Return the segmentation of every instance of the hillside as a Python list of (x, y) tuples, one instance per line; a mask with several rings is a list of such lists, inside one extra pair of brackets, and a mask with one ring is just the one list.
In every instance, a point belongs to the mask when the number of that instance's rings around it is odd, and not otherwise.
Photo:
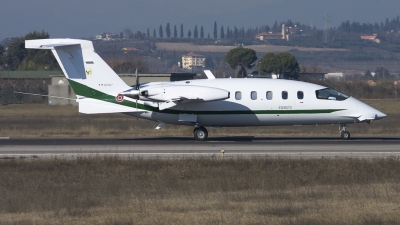
[[(223, 53), (227, 53), (231, 49), (236, 47), (234, 46), (229, 46), (207, 45), (195, 45), (191, 43), (177, 43), (157, 42), (156, 45), (158, 50), (174, 51), (191, 52), (204, 52)], [(254, 50), (259, 53), (276, 52), (286, 52), (295, 49), (299, 51), (310, 52), (315, 52), (338, 51), (348, 51), (344, 49), (326, 48), (299, 47), (287, 46), (265, 45), (249, 45), (245, 48), (250, 48)]]

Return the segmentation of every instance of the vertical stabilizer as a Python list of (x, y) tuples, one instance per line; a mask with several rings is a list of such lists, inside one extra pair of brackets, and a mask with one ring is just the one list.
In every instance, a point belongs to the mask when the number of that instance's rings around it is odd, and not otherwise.
[(113, 96), (130, 88), (106, 63), (94, 50), (93, 45), (91, 41), (74, 39), (41, 39), (37, 40), (26, 40), (25, 45), (26, 48), (39, 49), (51, 49), (65, 75), (68, 79), (77, 96), (80, 97), (96, 98), (105, 94)]

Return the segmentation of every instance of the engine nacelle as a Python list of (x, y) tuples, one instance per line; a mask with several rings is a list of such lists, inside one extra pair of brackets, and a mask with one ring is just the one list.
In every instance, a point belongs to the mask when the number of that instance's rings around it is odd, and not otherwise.
[(167, 86), (150, 87), (139, 90), (141, 95), (140, 98), (144, 100), (148, 100), (160, 102), (171, 101), (171, 100), (180, 99), (184, 100), (184, 99), (197, 101), (211, 101), (222, 100), (226, 99), (230, 97), (229, 91), (217, 88), (200, 86), (175, 85)]

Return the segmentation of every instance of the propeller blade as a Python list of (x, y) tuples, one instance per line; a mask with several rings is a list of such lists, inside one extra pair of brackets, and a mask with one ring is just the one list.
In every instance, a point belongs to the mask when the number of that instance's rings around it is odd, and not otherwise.
[[(137, 112), (138, 107), (137, 107), (139, 95), (139, 88), (140, 86), (138, 74), (138, 70), (137, 67), (135, 72), (136, 78), (136, 80), (135, 89), (138, 90), (138, 94), (136, 100), (136, 112)], [(138, 120), (138, 113), (136, 113), (136, 116), (137, 122)]]
[(139, 86), (140, 86), (138, 74), (138, 70), (137, 67), (135, 73), (136, 77), (136, 81), (135, 88), (137, 90), (139, 90)]
[(137, 105), (138, 99), (136, 99), (136, 117), (138, 122), (138, 116), (137, 109), (138, 109)]

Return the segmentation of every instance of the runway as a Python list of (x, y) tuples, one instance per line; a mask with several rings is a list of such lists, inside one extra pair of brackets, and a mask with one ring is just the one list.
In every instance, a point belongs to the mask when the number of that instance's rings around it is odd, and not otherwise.
[(273, 137), (261, 137), (241, 136), (239, 137), (213, 137), (203, 142), (194, 141), (192, 137), (169, 137), (163, 138), (157, 137), (135, 138), (8, 138), (0, 138), (0, 158), (64, 156), (64, 157), (73, 156), (117, 155), (126, 156), (155, 157), (205, 156), (221, 156), (221, 150), (225, 152), (224, 157), (245, 156), (293, 157), (400, 157), (400, 137), (357, 137), (350, 140), (342, 140), (336, 137), (291, 137), (287, 138)]

